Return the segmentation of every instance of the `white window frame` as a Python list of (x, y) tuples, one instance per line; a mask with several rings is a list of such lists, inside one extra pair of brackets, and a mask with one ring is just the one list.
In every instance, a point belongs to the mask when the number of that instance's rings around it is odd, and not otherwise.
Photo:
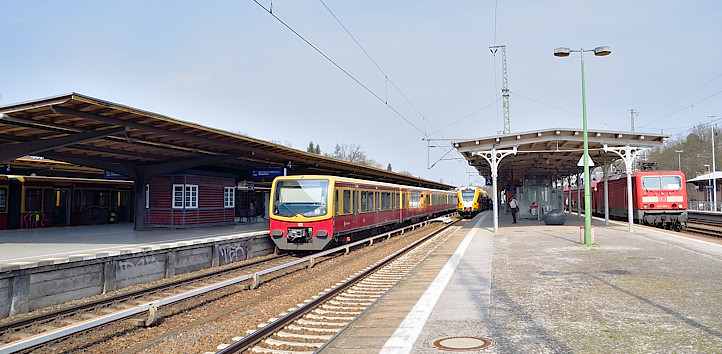
[(199, 192), (198, 185), (186, 184), (185, 187), (185, 193), (184, 197), (185, 205), (185, 209), (198, 209), (199, 199)]
[(145, 198), (145, 202), (144, 200), (145, 205), (145, 209), (149, 209), (150, 188), (149, 184), (145, 184), (145, 190), (144, 188)]
[[(172, 208), (175, 209), (183, 209), (185, 206), (185, 185), (183, 184), (173, 184), (172, 187), (172, 194), (171, 198)], [(176, 188), (180, 188), (181, 192), (181, 195), (180, 204), (176, 198)]]
[(235, 206), (235, 187), (224, 187), (224, 208), (234, 208)]

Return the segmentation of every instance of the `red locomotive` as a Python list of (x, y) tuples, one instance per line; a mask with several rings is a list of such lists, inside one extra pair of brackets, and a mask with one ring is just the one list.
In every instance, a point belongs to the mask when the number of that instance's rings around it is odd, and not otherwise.
[(429, 189), (341, 177), (316, 175), (277, 177), (272, 184), (270, 210), (270, 232), (272, 240), (280, 250), (320, 251), (332, 244), (343, 243), (369, 236), (371, 232), (393, 228), (399, 225), (429, 218), (453, 211), (456, 205), (455, 193), (451, 191)]
[[(685, 175), (680, 171), (639, 171), (632, 174), (632, 202), (634, 222), (647, 225), (652, 225), (669, 229), (681, 230), (687, 224), (687, 208), (688, 204)], [(628, 215), (627, 192), (627, 177), (623, 175), (608, 181), (609, 193), (609, 213), (612, 218), (626, 220)], [(592, 213), (599, 216), (604, 216), (604, 189), (602, 180), (592, 183)], [(576, 203), (576, 189), (571, 197), (574, 210)]]

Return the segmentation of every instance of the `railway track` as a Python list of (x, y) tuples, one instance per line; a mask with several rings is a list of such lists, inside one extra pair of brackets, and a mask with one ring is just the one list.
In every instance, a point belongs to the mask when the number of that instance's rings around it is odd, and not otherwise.
[(311, 354), (322, 348), (388, 291), (404, 278), (423, 260), (447, 240), (456, 228), (450, 224), (429, 234), (385, 258), (358, 272), (331, 288), (326, 289), (296, 306), (258, 326), (257, 330), (249, 331), (244, 337), (234, 337), (232, 343), (219, 345), (216, 354), (243, 353), (241, 352), (276, 354)]
[(688, 216), (687, 231), (694, 233), (717, 237), (722, 236), (722, 213), (692, 211), (688, 211)]
[(303, 269), (312, 267), (321, 262), (349, 252), (356, 247), (362, 247), (422, 227), (430, 222), (426, 221), (385, 233), (340, 247), (302, 258), (279, 256), (221, 269), (136, 291), (128, 292), (51, 312), (23, 318), (0, 325), (0, 354), (31, 350), (45, 344), (59, 341), (69, 336), (97, 327), (129, 318), (137, 318), (139, 323), (149, 325), (155, 320), (159, 308), (227, 288), (233, 285), (241, 285), (239, 290), (258, 287), (263, 282)]
[(122, 292), (112, 296), (61, 308), (47, 312), (43, 312), (29, 316), (24, 316), (16, 320), (0, 324), (0, 349), (2, 344), (7, 344), (45, 331), (49, 331), (64, 327), (69, 323), (84, 320), (134, 306), (133, 302), (149, 301), (205, 285), (211, 282), (221, 281), (244, 273), (253, 272), (292, 259), (292, 257), (285, 255), (276, 255), (271, 257), (220, 268), (209, 272), (204, 272), (197, 274), (137, 290)]

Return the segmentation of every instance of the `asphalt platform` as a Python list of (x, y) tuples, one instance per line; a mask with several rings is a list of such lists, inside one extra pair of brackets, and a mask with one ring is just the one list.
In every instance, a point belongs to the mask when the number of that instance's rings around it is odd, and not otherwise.
[(635, 226), (633, 233), (628, 233), (626, 224), (616, 222), (606, 226), (596, 219), (594, 223), (595, 245), (588, 249), (580, 243), (577, 215), (569, 216), (567, 226), (547, 226), (535, 220), (523, 220), (517, 225), (510, 224), (510, 215), (502, 212), (501, 227), (495, 236), (490, 230), (491, 214), (486, 212), (469, 221), (463, 222), (450, 239), (400, 283), (323, 349), (324, 353), (432, 353), (446, 352), (437, 346), (461, 347), (487, 344), (473, 339), (445, 339), (451, 337), (475, 337), (491, 340), (490, 348), (468, 350), (464, 352), (521, 353), (722, 353), (722, 244), (685, 237), (674, 232)]
[(210, 238), (247, 233), (266, 230), (268, 226), (267, 221), (258, 223), (208, 227), (177, 229), (160, 229), (137, 231), (133, 229), (133, 224), (119, 224), (59, 227), (0, 231), (0, 264), (5, 263), (35, 261), (50, 257), (65, 257), (76, 254), (110, 252), (121, 249), (173, 242), (201, 240)]

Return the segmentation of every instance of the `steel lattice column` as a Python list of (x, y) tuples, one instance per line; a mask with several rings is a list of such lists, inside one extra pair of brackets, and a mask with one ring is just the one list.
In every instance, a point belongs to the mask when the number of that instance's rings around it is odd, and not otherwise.
[(627, 183), (627, 196), (628, 218), (628, 228), (629, 232), (632, 232), (633, 222), (634, 224), (633, 215), (632, 192), (632, 172), (633, 163), (639, 153), (648, 149), (646, 148), (628, 146), (618, 147), (610, 147), (605, 144), (604, 149), (605, 152), (611, 152), (617, 154), (624, 161)]
[(477, 152), (473, 154), (484, 158), (490, 166), (492, 178), (493, 210), (493, 229), (496, 233), (498, 229), (498, 191), (497, 187), (498, 171), (498, 165), (504, 157), (512, 154), (516, 155), (517, 151), (516, 147), (511, 149), (498, 150), (494, 148), (490, 151)]

